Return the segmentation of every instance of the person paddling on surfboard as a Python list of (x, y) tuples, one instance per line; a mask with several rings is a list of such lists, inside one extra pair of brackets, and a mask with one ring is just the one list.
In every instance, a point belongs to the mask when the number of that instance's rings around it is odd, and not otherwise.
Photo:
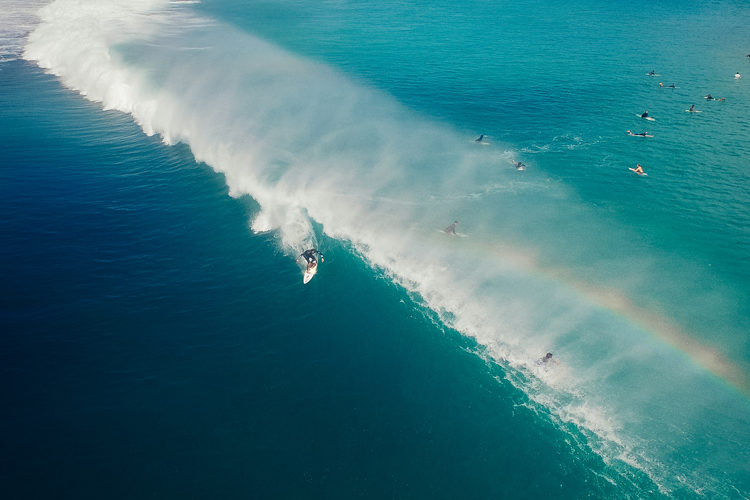
[(635, 169), (630, 169), (632, 170), (636, 173), (640, 175), (644, 175), (645, 173), (641, 165), (638, 163)]
[(628, 130), (627, 129), (626, 133), (631, 136), (638, 136), (647, 137), (649, 136), (648, 132), (634, 133), (632, 131)]

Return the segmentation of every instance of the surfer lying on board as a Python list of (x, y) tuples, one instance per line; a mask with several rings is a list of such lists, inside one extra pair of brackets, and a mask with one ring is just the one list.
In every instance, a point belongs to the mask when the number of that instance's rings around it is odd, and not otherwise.
[(305, 269), (309, 270), (317, 266), (317, 260), (314, 254), (319, 254), (321, 262), (324, 262), (323, 254), (316, 249), (310, 249), (303, 252), (300, 257), (304, 258), (307, 264)]
[(627, 130), (627, 134), (631, 136), (638, 136), (647, 137), (649, 136), (648, 132), (635, 133), (631, 132), (633, 131)]
[(459, 222), (460, 221), (455, 220), (454, 222), (443, 230), (445, 233), (450, 234), (456, 235), (456, 227)]
[(707, 94), (704, 98), (709, 101), (713, 100), (716, 101), (723, 101), (727, 98), (716, 98), (711, 95), (712, 94)]

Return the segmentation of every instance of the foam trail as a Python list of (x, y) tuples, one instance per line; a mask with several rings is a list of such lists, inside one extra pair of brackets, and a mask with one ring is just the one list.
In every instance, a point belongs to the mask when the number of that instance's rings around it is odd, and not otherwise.
[[(566, 227), (583, 224), (592, 232), (605, 231), (615, 240), (626, 241), (628, 235), (593, 219), (562, 186), (528, 172), (522, 183), (507, 158), (500, 159), (449, 127), (417, 117), (388, 96), (355, 83), (325, 65), (300, 58), (255, 37), (192, 14), (188, 5), (156, 0), (58, 0), (41, 10), (42, 24), (31, 34), (24, 56), (57, 75), (64, 84), (106, 107), (130, 113), (147, 134), (160, 134), (166, 143), (187, 142), (196, 158), (224, 174), (232, 196), (251, 195), (262, 208), (251, 223), (255, 231), (278, 231), (284, 250), (292, 257), (316, 242), (312, 220), (321, 225), (326, 235), (350, 242), (367, 261), (416, 294), (450, 326), (479, 340), (492, 358), (504, 364), (510, 380), (564, 421), (576, 423), (596, 450), (626, 476), (631, 465), (646, 470), (664, 491), (707, 487), (726, 492), (725, 480), (709, 473), (718, 462), (738, 477), (737, 462), (750, 457), (742, 443), (750, 441), (750, 410), (743, 401), (682, 354), (580, 288), (568, 285), (536, 258), (535, 251), (509, 244), (503, 236), (521, 225), (540, 228), (563, 241)], [(706, 464), (701, 458), (676, 459), (672, 451), (689, 449), (708, 432), (714, 444), (705, 451), (716, 461)], [(540, 371), (533, 361), (551, 345), (567, 362), (557, 370)], [(453, 238), (439, 231), (456, 218), (469, 238)], [(631, 279), (648, 275), (649, 261), (628, 261)]]

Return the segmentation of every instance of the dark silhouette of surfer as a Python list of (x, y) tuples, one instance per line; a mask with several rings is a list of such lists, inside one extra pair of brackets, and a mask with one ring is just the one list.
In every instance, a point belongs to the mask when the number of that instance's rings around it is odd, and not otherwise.
[(557, 360), (552, 359), (553, 355), (551, 352), (547, 352), (545, 356), (544, 357), (537, 360), (536, 363), (538, 365), (546, 365), (551, 361), (552, 361), (556, 364), (558, 364)]
[(632, 131), (628, 130), (627, 129), (626, 133), (631, 136), (638, 136), (647, 137), (649, 136), (648, 132), (634, 133)]
[(456, 227), (459, 222), (460, 221), (455, 220), (454, 222), (443, 230), (445, 233), (450, 234), (456, 235)]
[(475, 142), (479, 143), (483, 142), (483, 140), (485, 136), (486, 135), (482, 134), (476, 139), (475, 138)]

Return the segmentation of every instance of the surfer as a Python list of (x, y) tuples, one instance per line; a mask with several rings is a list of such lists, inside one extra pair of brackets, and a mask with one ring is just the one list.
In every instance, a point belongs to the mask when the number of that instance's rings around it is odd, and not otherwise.
[(456, 235), (456, 227), (459, 222), (460, 221), (455, 220), (454, 222), (443, 230), (445, 233), (450, 234)]
[(628, 135), (633, 136), (638, 136), (647, 137), (649, 136), (648, 132), (635, 133), (631, 132), (633, 131), (627, 130)]
[(545, 365), (549, 362), (552, 361), (556, 364), (558, 364), (557, 360), (551, 359), (553, 358), (553, 354), (551, 352), (547, 352), (545, 356), (544, 357), (537, 360), (536, 363), (538, 365)]
[(697, 110), (695, 110), (695, 106), (694, 104), (687, 110), (690, 112), (697, 112)]
[(635, 169), (630, 169), (632, 170), (636, 173), (640, 175), (644, 175), (645, 173), (641, 165), (638, 163)]
[(481, 134), (476, 140), (475, 138), (475, 142), (479, 143), (483, 142), (484, 134)]
[(650, 76), (654, 76), (656, 75), (655, 70), (652, 69), (648, 74)]
[(649, 110), (645, 110), (641, 115), (641, 118), (649, 118), (648, 111)]
[(741, 78), (741, 74), (738, 72), (736, 72), (735, 77), (735, 79), (739, 79)]
[(306, 270), (311, 270), (317, 266), (317, 261), (316, 254), (320, 256), (320, 261), (324, 262), (323, 254), (318, 250), (313, 248), (305, 251), (299, 256), (305, 259), (306, 263)]
[(524, 170), (525, 168), (525, 164), (519, 161), (513, 161), (513, 163), (514, 167), (518, 170)]

